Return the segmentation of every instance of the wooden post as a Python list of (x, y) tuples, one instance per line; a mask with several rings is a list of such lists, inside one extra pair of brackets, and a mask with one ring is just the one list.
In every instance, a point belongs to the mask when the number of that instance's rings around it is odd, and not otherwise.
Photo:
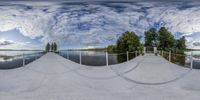
[(129, 54), (127, 50), (127, 61), (129, 61)]
[(157, 52), (157, 47), (154, 47), (154, 54), (158, 53)]
[(108, 66), (108, 52), (106, 50), (106, 66)]
[(137, 51), (135, 51), (135, 57), (137, 57)]
[(171, 62), (171, 51), (169, 51), (169, 62)]
[(145, 55), (146, 51), (146, 47), (142, 48), (144, 49), (143, 52)]
[(82, 52), (80, 51), (79, 59), (80, 63), (81, 65), (82, 63)]
[(37, 54), (35, 54), (35, 61), (37, 58)]
[(191, 56), (190, 60), (191, 64), (190, 62), (190, 68), (193, 69), (193, 53), (191, 51), (191, 55), (190, 58)]
[(23, 67), (25, 65), (25, 61), (24, 52), (23, 55)]
[(69, 52), (68, 54), (69, 51), (67, 49), (67, 59), (69, 59)]

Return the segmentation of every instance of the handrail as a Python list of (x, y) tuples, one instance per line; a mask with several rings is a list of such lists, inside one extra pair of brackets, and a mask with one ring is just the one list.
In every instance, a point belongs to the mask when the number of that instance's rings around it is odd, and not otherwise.
[[(36, 51), (37, 52), (31, 51), (29, 51), (31, 52), (27, 51), (29, 53), (26, 53), (26, 51), (17, 51), (16, 53), (14, 50), (10, 51), (15, 53), (11, 53), (14, 55), (13, 58), (9, 58), (13, 60), (10, 60), (8, 59), (4, 61), (0, 61), (1, 62), (0, 65), (0, 69), (9, 69), (21, 67), (25, 66), (25, 65), (34, 61), (37, 59), (39, 59), (43, 54), (44, 56), (44, 52)], [(5, 54), (3, 55), (12, 55), (7, 53)], [(7, 50), (2, 51), (5, 52), (7, 52)], [(8, 52), (10, 52), (9, 50)]]
[[(132, 59), (140, 55), (141, 53), (142, 52), (135, 51), (133, 52), (119, 53), (109, 53), (105, 52), (105, 58), (106, 66), (111, 65), (113, 65), (109, 63), (109, 57), (112, 56), (118, 56), (116, 57), (120, 56), (124, 56), (127, 58), (123, 60), (125, 61), (122, 61), (123, 62), (131, 60), (129, 59), (131, 58)], [(72, 51), (70, 51), (64, 50), (65, 53), (64, 54), (62, 49), (60, 52), (59, 50), (59, 55), (63, 56), (64, 58), (71, 59), (69, 57), (69, 53), (67, 53)], [(82, 57), (83, 54), (81, 53), (79, 53), (79, 58), (76, 58), (80, 60), (76, 63), (82, 64), (82, 60), (84, 60)], [(78, 52), (82, 52), (84, 51), (80, 51)], [(121, 62), (121, 61), (120, 61), (117, 63)]]
[[(167, 51), (161, 51), (159, 50), (151, 54), (157, 54), (163, 57), (167, 60), (172, 63), (186, 67), (190, 66), (191, 70), (193, 67), (193, 60), (197, 60), (199, 61), (200, 59), (197, 59), (195, 58), (191, 55), (182, 54), (178, 54), (173, 52)], [(144, 52), (138, 51), (133, 51), (135, 52), (131, 52), (115, 53), (107, 53), (107, 56), (105, 51), (105, 61), (106, 65), (111, 65), (113, 64), (109, 63), (110, 61), (109, 57), (112, 56), (116, 56), (123, 59), (120, 59), (121, 61), (118, 60), (117, 63), (129, 61), (129, 60), (134, 58), (142, 54), (142, 55), (145, 54), (149, 54)], [(80, 61), (77, 63), (82, 63), (82, 61)], [(187, 59), (189, 59), (190, 62), (189, 63)], [(82, 59), (85, 60), (79, 56), (81, 59), (82, 60)], [(63, 52), (61, 51), (60, 51), (61, 53)], [(81, 52), (83, 51), (78, 51)], [(68, 53), (67, 55), (69, 55)], [(63, 56), (62, 54), (61, 56)], [(102, 65), (104, 65), (103, 63)], [(69, 60), (69, 57), (68, 58)]]

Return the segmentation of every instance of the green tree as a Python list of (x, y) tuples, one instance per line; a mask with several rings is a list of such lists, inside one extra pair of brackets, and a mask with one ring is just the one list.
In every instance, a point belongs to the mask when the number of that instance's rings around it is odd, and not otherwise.
[(58, 51), (57, 50), (57, 45), (54, 41), (54, 52)]
[(143, 52), (144, 46), (144, 44), (142, 42), (139, 47), (139, 51), (142, 52)]
[(50, 50), (50, 45), (51, 44), (47, 43), (45, 49), (46, 52), (49, 52)]
[(123, 33), (121, 37), (119, 37), (119, 39), (117, 41), (117, 50), (119, 50), (119, 52), (134, 51), (138, 50), (140, 48), (138, 48), (140, 45), (140, 41), (138, 36), (133, 32), (125, 31), (127, 32)]
[(112, 53), (117, 51), (116, 48), (117, 50), (116, 45), (110, 45), (107, 47), (107, 51)]
[(51, 43), (51, 52), (54, 52), (54, 43)]
[(155, 28), (151, 28), (143, 34), (145, 34), (145, 46), (148, 47), (157, 47), (158, 45), (158, 35), (159, 37), (157, 30)]
[(175, 51), (177, 53), (183, 53), (186, 49), (186, 40), (184, 36), (182, 37), (181, 38), (176, 40)]
[(175, 46), (175, 41), (174, 36), (170, 33), (172, 32), (167, 31), (169, 30), (164, 27), (161, 27), (159, 31), (159, 48), (163, 50), (170, 50), (174, 48)]

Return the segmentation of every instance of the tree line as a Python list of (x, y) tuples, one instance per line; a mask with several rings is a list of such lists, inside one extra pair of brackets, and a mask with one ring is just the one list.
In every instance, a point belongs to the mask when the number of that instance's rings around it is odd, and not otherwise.
[(134, 32), (127, 31), (123, 33), (121, 37), (119, 37), (115, 45), (110, 45), (107, 47), (107, 51), (110, 52), (123, 52), (130, 51), (128, 52), (138, 51), (142, 51), (144, 46), (148, 48), (158, 47), (159, 50), (171, 51), (177, 53), (184, 53), (184, 52), (186, 49), (186, 40), (184, 36), (178, 39), (175, 39), (175, 38), (172, 34), (167, 28), (163, 27), (162, 27), (158, 30), (157, 30), (154, 28), (150, 28), (148, 31), (144, 32), (144, 44), (140, 42), (141, 37), (140, 37)]
[(45, 50), (47, 52), (56, 52), (57, 50), (57, 44), (55, 42), (51, 43), (48, 42), (46, 45)]
[(178, 39), (176, 39), (168, 29), (164, 27), (161, 27), (158, 31), (154, 28), (149, 29), (149, 30), (144, 33), (145, 37), (145, 47), (158, 47), (159, 50), (170, 51), (174, 52), (175, 53), (184, 53), (184, 52), (186, 49), (186, 40), (184, 36)]

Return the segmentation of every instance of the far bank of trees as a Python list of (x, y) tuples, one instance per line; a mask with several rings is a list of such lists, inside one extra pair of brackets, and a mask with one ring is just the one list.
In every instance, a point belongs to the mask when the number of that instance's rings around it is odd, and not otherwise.
[(154, 47), (158, 47), (159, 50), (170, 51), (174, 52), (175, 53), (184, 53), (184, 52), (186, 49), (186, 40), (184, 36), (178, 39), (175, 39), (175, 38), (172, 34), (167, 28), (163, 27), (161, 27), (158, 31), (154, 28), (152, 28), (145, 32), (145, 47), (151, 47), (149, 48)]
[(46, 52), (56, 52), (57, 50), (57, 45), (54, 41), (53, 43), (47, 43), (45, 49)]
[(167, 28), (163, 27), (162, 27), (158, 30), (157, 30), (154, 28), (150, 28), (148, 31), (144, 32), (145, 37), (144, 38), (144, 44), (140, 43), (140, 38), (135, 32), (131, 32), (127, 31), (122, 34), (122, 35), (117, 41), (115, 45), (111, 45), (107, 47), (107, 51), (110, 52), (123, 52), (130, 51), (128, 52), (138, 51), (142, 51), (144, 46), (148, 48), (158, 47), (159, 50), (171, 51), (175, 53), (184, 53), (184, 52), (186, 49), (186, 41), (185, 37), (182, 37), (178, 39), (175, 39), (175, 38), (172, 34)]
[(111, 45), (107, 47), (107, 51), (110, 52), (116, 52), (120, 53), (121, 52), (125, 52), (130, 51), (128, 52), (136, 51), (140, 51), (143, 49), (141, 48), (142, 44), (140, 43), (140, 39), (135, 32), (133, 32), (127, 31), (123, 33), (121, 37), (120, 36), (116, 43), (116, 45)]

